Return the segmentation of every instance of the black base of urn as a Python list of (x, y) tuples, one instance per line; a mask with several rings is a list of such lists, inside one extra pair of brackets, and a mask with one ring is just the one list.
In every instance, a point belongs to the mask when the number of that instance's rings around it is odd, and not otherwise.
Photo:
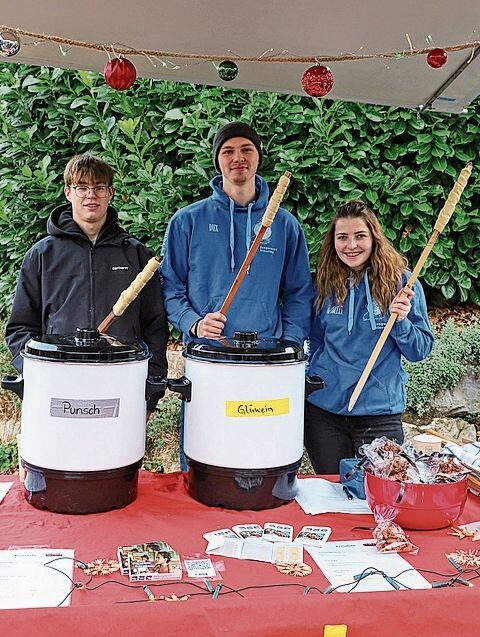
[(142, 459), (128, 466), (109, 470), (93, 471), (65, 471), (42, 468), (31, 464), (22, 459), (22, 464), (26, 472), (24, 485), (25, 489), (25, 500), (38, 509), (46, 509), (52, 512), (68, 514), (86, 514), (103, 512), (113, 509), (123, 508), (135, 500), (137, 495), (138, 471), (142, 463)]
[(239, 510), (264, 510), (278, 507), (293, 500), (297, 492), (297, 470), (300, 466), (301, 460), (292, 464), (280, 467), (263, 469), (240, 469), (219, 467), (201, 463), (187, 457), (189, 468), (187, 476), (187, 490), (193, 498), (207, 505)]

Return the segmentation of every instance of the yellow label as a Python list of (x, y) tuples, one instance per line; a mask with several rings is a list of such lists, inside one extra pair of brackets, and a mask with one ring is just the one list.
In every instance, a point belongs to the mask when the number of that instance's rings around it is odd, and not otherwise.
[(347, 633), (347, 625), (325, 625), (324, 630), (323, 637), (346, 637)]
[(289, 398), (281, 398), (283, 399), (248, 401), (226, 401), (226, 417), (243, 418), (263, 417), (284, 415), (289, 413)]

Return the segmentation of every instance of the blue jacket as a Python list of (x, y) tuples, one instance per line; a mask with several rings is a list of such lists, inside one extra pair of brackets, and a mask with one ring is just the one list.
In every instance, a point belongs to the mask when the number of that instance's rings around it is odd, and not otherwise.
[[(169, 321), (188, 338), (192, 325), (206, 314), (219, 310), (257, 232), (269, 198), (268, 186), (261, 177), (256, 176), (257, 199), (246, 207), (239, 207), (222, 189), (222, 178), (218, 175), (210, 182), (213, 192), (211, 196), (179, 210), (171, 219), (165, 237), (161, 270), (165, 303)], [(289, 212), (280, 208), (271, 227), (267, 230), (248, 272), (235, 297), (228, 314), (224, 334), (229, 337), (236, 331), (255, 331), (262, 337), (280, 337), (302, 343), (308, 337), (311, 323), (312, 301), (314, 295), (304, 234), (298, 222)]]
[[(401, 364), (401, 355), (410, 361), (418, 361), (427, 357), (433, 348), (434, 338), (429, 324), (424, 293), (420, 283), (416, 282), (413, 288), (415, 294), (410, 312), (404, 320), (396, 321), (352, 412), (347, 409), (351, 395), (389, 316), (388, 310), (383, 316), (377, 303), (371, 297), (367, 271), (357, 286), (351, 287), (343, 306), (338, 305), (329, 297), (314, 320), (311, 337), (309, 376), (321, 376), (325, 382), (325, 388), (310, 395), (308, 399), (314, 405), (334, 414), (355, 416), (397, 414), (403, 412), (406, 406), (406, 387), (407, 375)], [(405, 273), (403, 285), (406, 281), (409, 273)]]

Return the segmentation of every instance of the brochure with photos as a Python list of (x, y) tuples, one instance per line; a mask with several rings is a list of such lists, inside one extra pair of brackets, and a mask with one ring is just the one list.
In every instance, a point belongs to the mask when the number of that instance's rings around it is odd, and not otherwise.
[(130, 581), (145, 581), (174, 580), (182, 578), (182, 568), (179, 554), (163, 541), (158, 541), (129, 546), (119, 547), (118, 552), (118, 558), (122, 573), (129, 576)]
[(242, 524), (240, 525), (236, 525), (232, 527), (232, 530), (243, 539), (258, 539), (262, 538), (263, 533), (263, 529), (260, 525), (256, 524)]
[(272, 542), (291, 542), (293, 537), (293, 527), (289, 525), (274, 523), (265, 523), (263, 530), (263, 539)]
[(218, 538), (223, 538), (240, 539), (238, 535), (229, 528), (220, 529), (203, 534), (204, 539), (205, 539), (209, 542)]
[(296, 543), (300, 543), (306, 546), (320, 546), (324, 544), (328, 539), (331, 533), (331, 527), (304, 526), (301, 530), (296, 537), (294, 541)]

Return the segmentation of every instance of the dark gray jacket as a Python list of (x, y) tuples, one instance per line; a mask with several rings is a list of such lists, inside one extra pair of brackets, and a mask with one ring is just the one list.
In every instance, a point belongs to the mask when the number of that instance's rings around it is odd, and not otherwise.
[[(27, 253), (22, 264), (11, 315), (6, 327), (6, 341), (14, 359), (13, 364), (21, 372), (22, 360), (18, 355), (32, 335), (47, 334), (74, 334), (76, 327), (97, 327), (111, 310), (119, 295), (143, 268), (150, 256), (146, 247), (119, 226), (117, 214), (112, 208), (108, 209), (107, 219), (94, 245), (74, 221), (70, 204), (64, 204), (53, 211), (47, 223), (48, 236), (35, 244)], [(149, 374), (167, 377), (166, 347), (168, 331), (162, 293), (160, 276), (156, 273), (137, 298), (111, 326), (109, 333), (120, 338), (132, 338), (144, 340), (153, 354), (149, 364)]]

